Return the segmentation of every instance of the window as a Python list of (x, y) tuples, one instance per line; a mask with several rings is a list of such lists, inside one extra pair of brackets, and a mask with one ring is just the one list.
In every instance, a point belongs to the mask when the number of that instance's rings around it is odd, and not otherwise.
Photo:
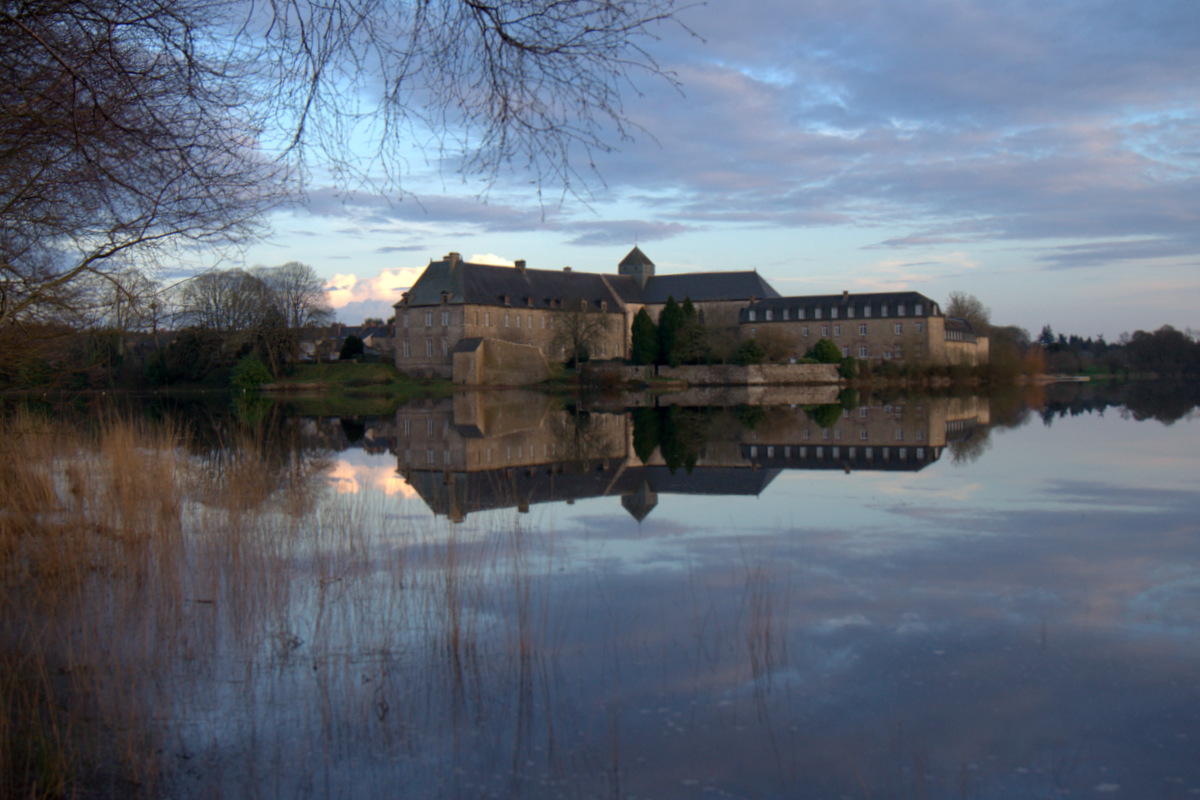
[(867, 324), (859, 324), (859, 335), (867, 335)]
[(429, 327), (433, 325), (433, 311), (425, 311), (425, 326)]
[(448, 310), (442, 310), (442, 326), (444, 327), (449, 326), (450, 322), (450, 315)]
[(824, 324), (821, 328), (823, 338), (824, 337), (828, 337), (829, 333), (829, 326)]
[(429, 358), (433, 356), (433, 339), (426, 339), (426, 354)]
[(840, 324), (838, 324), (833, 326), (834, 330), (834, 336), (836, 337), (841, 335), (841, 328)]
[(867, 358), (868, 352), (868, 348), (864, 345), (860, 345), (858, 349), (858, 358)]
[(897, 336), (903, 333), (903, 323), (895, 323), (894, 328), (894, 332)]

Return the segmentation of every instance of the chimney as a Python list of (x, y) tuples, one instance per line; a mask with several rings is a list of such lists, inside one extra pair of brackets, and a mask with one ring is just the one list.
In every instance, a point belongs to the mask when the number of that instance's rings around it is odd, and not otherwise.
[(564, 272), (571, 272), (571, 267), (569, 266), (564, 266), (563, 269)]
[(526, 262), (523, 258), (515, 261), (515, 267), (520, 273), (524, 274), (526, 270)]

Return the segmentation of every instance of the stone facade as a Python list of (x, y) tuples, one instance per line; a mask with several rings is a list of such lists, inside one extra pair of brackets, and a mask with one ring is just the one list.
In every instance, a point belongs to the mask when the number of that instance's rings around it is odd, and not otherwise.
[[(947, 320), (934, 300), (915, 292), (782, 297), (754, 271), (655, 276), (653, 263), (636, 247), (611, 275), (559, 270), (529, 270), (523, 260), (510, 267), (470, 263), (454, 252), (431, 264), (396, 306), (395, 362), (398, 369), (414, 376), (452, 379), (463, 385), (494, 383), (497, 376), (545, 374), (547, 364), (567, 361), (582, 343), (592, 360), (626, 360), (630, 354), (632, 321), (642, 307), (656, 320), (670, 297), (681, 303), (689, 297), (710, 330), (726, 329), (725, 336), (760, 339), (781, 360), (802, 358), (821, 337), (835, 342), (844, 357), (913, 363), (978, 365), (987, 362), (987, 341), (962, 320)], [(529, 359), (523, 367), (514, 362)]]
[(749, 303), (740, 314), (740, 331), (743, 338), (773, 339), (777, 348), (787, 348), (794, 358), (800, 358), (822, 338), (830, 339), (840, 350), (842, 355), (861, 360), (876, 360), (938, 365), (966, 363), (972, 366), (987, 362), (987, 339), (976, 335), (963, 320), (953, 320), (949, 326), (936, 301), (916, 292), (853, 294), (846, 292), (841, 295), (786, 297)]

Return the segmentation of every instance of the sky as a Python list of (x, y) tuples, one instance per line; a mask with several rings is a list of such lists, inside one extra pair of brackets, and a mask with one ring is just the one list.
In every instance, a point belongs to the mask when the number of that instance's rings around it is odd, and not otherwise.
[(756, 269), (784, 295), (906, 289), (944, 301), (951, 291), (970, 292), (990, 307), (993, 323), (1108, 337), (1167, 324), (1200, 329), (1200, 10), (1194, 0), (904, 0), (753, 0), (743, 3), (715, 1), (681, 10), (682, 26), (666, 24), (646, 47), (661, 67), (676, 74), (680, 85), (636, 75), (623, 105), (635, 133), (632, 141), (613, 138), (615, 150), (575, 160), (588, 185), (538, 187), (520, 169), (501, 174), (490, 186), (464, 178), (436, 154), (413, 149), (400, 195), (310, 183), (305, 204), (277, 212), (271, 237), (245, 252), (247, 264), (307, 263), (325, 279), (342, 322), (384, 315), (430, 260), (451, 252), (499, 264), (525, 258), (529, 267), (610, 272), (636, 243), (664, 273)]

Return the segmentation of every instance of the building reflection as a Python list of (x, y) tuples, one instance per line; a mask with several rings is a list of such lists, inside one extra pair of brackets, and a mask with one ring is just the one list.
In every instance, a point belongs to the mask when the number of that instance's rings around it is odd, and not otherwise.
[(534, 505), (603, 497), (619, 498), (623, 508), (640, 522), (653, 511), (660, 494), (760, 495), (783, 470), (918, 471), (940, 459), (946, 447), (969, 439), (989, 424), (988, 398), (925, 398), (909, 403), (868, 404), (846, 409), (834, 403), (718, 406), (659, 405), (588, 412), (562, 405), (559, 400), (539, 392), (457, 392), (452, 399), (413, 402), (397, 411), (392, 436), (399, 473), (434, 512), (458, 523), (474, 512), (513, 507), (525, 513)]

